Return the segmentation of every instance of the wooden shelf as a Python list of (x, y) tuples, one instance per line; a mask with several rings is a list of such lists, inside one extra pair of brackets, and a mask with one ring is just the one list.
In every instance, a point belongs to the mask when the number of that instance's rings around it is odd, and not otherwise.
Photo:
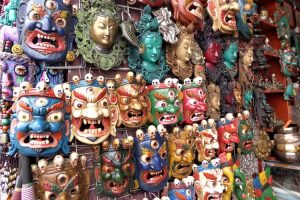
[(277, 160), (269, 159), (271, 160), (267, 159), (269, 160), (264, 160), (264, 161), (266, 165), (267, 166), (272, 167), (283, 168), (287, 169), (298, 170), (300, 171), (300, 164), (288, 163), (287, 163)]
[(284, 93), (285, 91), (284, 90), (276, 89), (266, 89), (262, 91), (264, 92), (263, 93), (267, 94), (274, 93)]
[(264, 65), (252, 66), (252, 70), (258, 70), (263, 69), (267, 69), (271, 67), (271, 65), (267, 64)]
[(268, 60), (273, 59), (279, 59), (279, 54), (276, 52), (277, 53), (266, 51), (265, 50), (264, 54)]

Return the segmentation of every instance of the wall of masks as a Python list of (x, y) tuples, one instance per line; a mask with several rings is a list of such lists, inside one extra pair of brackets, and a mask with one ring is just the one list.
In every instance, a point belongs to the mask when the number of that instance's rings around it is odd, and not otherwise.
[(165, 1), (133, 0), (124, 1), (98, 0), (94, 1), (46, 0), (7, 0), (2, 3), (0, 39), (1, 118), (0, 135), (0, 174), (1, 200), (56, 199), (76, 200), (101, 199), (138, 199), (173, 200), (196, 199), (200, 200), (235, 199), (276, 199), (271, 187), (273, 177), (263, 161), (271, 154), (271, 140), (263, 128), (274, 116), (269, 113), (260, 116), (270, 107), (263, 93), (256, 89), (254, 74), (251, 69), (252, 61), (259, 59), (254, 53), (252, 36), (254, 23), (267, 15), (253, 0), (178, 0)]

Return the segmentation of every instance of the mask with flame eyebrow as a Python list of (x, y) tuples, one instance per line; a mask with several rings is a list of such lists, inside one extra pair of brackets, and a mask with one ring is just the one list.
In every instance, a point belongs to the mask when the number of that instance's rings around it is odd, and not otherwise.
[(103, 192), (104, 193), (111, 196), (120, 196), (129, 191), (133, 184), (133, 178), (135, 170), (134, 163), (132, 148), (133, 148), (133, 137), (129, 136), (121, 141), (116, 137), (111, 143), (107, 140), (102, 143), (101, 153), (100, 158), (101, 178), (97, 181), (96, 185), (99, 193)]
[(118, 104), (120, 112), (120, 116), (124, 125), (128, 127), (133, 127), (137, 128), (142, 126), (147, 123), (147, 115), (150, 110), (150, 102), (149, 98), (147, 94), (148, 92), (146, 88), (145, 83), (141, 75), (134, 76), (133, 72), (128, 72), (126, 78), (121, 83), (121, 76), (117, 73), (115, 82), (117, 99), (118, 99)]
[(109, 94), (107, 91), (107, 87), (104, 81), (99, 79), (94, 81), (93, 75), (89, 73), (85, 75), (85, 80), (78, 80), (74, 81), (71, 85), (71, 100), (72, 122), (72, 127), (71, 134), (78, 140), (86, 144), (98, 144), (102, 142), (109, 137), (110, 134), (115, 136), (116, 132), (116, 125), (118, 121), (119, 114), (118, 110), (116, 106), (117, 100), (115, 94)]
[(170, 177), (173, 177), (178, 179), (182, 179), (188, 176), (189, 176), (192, 171), (192, 167), (194, 158), (194, 140), (193, 136), (194, 134), (194, 130), (192, 126), (190, 125), (186, 125), (182, 131), (179, 127), (174, 127), (173, 132), (168, 138), (168, 145), (170, 156), (169, 164), (170, 166), (170, 174), (169, 172)]
[(36, 193), (37, 195), (37, 199), (44, 200), (58, 200), (56, 199), (75, 200), (88, 199), (88, 195), (90, 183), (90, 174), (89, 170), (86, 165), (87, 165), (85, 156), (79, 156), (76, 152), (72, 152), (69, 158), (65, 158), (60, 155), (54, 157), (53, 161), (49, 162), (43, 159), (39, 160), (38, 166), (32, 164), (32, 171), (33, 177), (36, 181), (35, 186)]
[(150, 125), (147, 132), (145, 132), (139, 128), (136, 132), (136, 136), (134, 139), (134, 147), (135, 159), (137, 168), (136, 171), (136, 175), (138, 179), (140, 188), (145, 191), (152, 192), (156, 192), (162, 190), (167, 183), (169, 170), (168, 163), (168, 158), (167, 145), (166, 141), (164, 137), (167, 135), (167, 130), (161, 125), (156, 126)]
[(45, 82), (39, 82), (35, 89), (31, 88), (31, 84), (27, 82), (22, 82), (20, 86), (13, 109), (13, 114), (11, 124), (10, 139), (12, 144), (10, 148), (9, 154), (14, 155), (17, 151), (26, 156), (49, 156), (55, 154), (60, 150), (65, 154), (69, 152), (68, 140), (69, 134), (69, 113), (70, 111), (69, 106), (66, 102), (66, 98), (67, 96), (61, 85), (59, 85), (50, 90)]

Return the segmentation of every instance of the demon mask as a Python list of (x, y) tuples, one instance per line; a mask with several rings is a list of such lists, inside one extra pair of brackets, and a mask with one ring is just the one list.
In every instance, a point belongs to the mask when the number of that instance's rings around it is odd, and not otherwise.
[(209, 164), (206, 160), (206, 162), (202, 163), (202, 165), (198, 166), (194, 173), (194, 177), (197, 177), (194, 184), (196, 193), (197, 193), (198, 199), (199, 200), (220, 199), (222, 199), (222, 195), (224, 188), (223, 182), (222, 181), (222, 177), (223, 173), (220, 167), (219, 159), (213, 159)]
[(166, 187), (162, 193), (162, 200), (163, 198), (164, 197), (169, 197), (169, 199), (176, 200), (194, 200), (195, 198), (195, 190), (193, 185), (194, 181), (194, 177), (190, 176), (186, 177), (188, 178), (183, 178), (182, 181), (175, 179), (174, 182), (169, 182), (168, 186)]
[(70, 1), (54, 0), (21, 0), (18, 10), (17, 26), (19, 34), (19, 43), (21, 44), (24, 51), (28, 56), (39, 61), (54, 62), (62, 60), (66, 57), (68, 50), (72, 50), (72, 45), (74, 38), (74, 29), (77, 19), (72, 14), (72, 8)]
[(268, 167), (266, 167), (266, 168), (264, 171), (260, 172), (258, 176), (254, 178), (253, 183), (255, 194), (256, 199), (261, 200), (267, 199), (270, 200), (276, 200), (276, 197), (272, 189), (272, 180), (271, 169)]
[(193, 82), (184, 82), (182, 90), (183, 96), (183, 111), (184, 109), (183, 118), (184, 122), (187, 124), (199, 123), (201, 120), (205, 118), (206, 104), (206, 86), (204, 81), (202, 77), (196, 77), (198, 78), (194, 78)]
[(149, 98), (147, 94), (148, 93), (146, 87), (142, 84), (143, 80), (141, 75), (134, 76), (133, 72), (128, 72), (126, 79), (124, 79), (122, 83), (119, 84), (119, 76), (121, 75), (116, 75), (115, 85), (117, 86), (116, 91), (120, 113), (120, 116), (124, 125), (128, 127), (141, 127), (147, 123), (147, 115), (150, 110), (151, 105)]
[(180, 97), (182, 96), (176, 85), (171, 78), (167, 78), (164, 82), (165, 83), (159, 83), (159, 82), (158, 78), (152, 81), (152, 85), (148, 87), (149, 95), (148, 93), (151, 103), (151, 113), (149, 113), (149, 121), (153, 123), (155, 125), (161, 124), (166, 125), (170, 125), (175, 124), (182, 120), (182, 116), (180, 112), (180, 105), (181, 101)]
[(186, 78), (190, 78), (193, 74), (195, 66), (195, 65), (200, 64), (204, 64), (203, 54), (202, 51), (196, 42), (194, 38), (194, 28), (193, 24), (191, 24), (187, 27), (181, 26), (179, 26), (181, 31), (180, 33), (178, 42), (176, 44), (167, 46), (167, 61), (172, 71), (172, 73), (180, 79), (183, 80)]
[(2, 52), (1, 54), (0, 52), (0, 70), (2, 73), (0, 79), (2, 83), (2, 99), (8, 100), (11, 101), (13, 97), (13, 90), (15, 87), (19, 87), (20, 83), (24, 81), (31, 82), (29, 83), (34, 84), (34, 78), (36, 70), (36, 66), (34, 62), (25, 55), (19, 55), (7, 53)]
[(116, 4), (110, 0), (102, 0), (87, 4), (84, 9), (79, 10), (77, 13), (78, 19), (78, 23), (75, 30), (76, 38), (76, 42), (78, 46), (78, 53), (81, 54), (86, 61), (104, 70), (108, 70), (115, 66), (119, 66), (124, 59), (124, 55), (126, 48), (126, 43), (121, 38), (121, 32), (119, 26), (121, 21), (121, 17), (120, 12), (117, 8)]
[(250, 125), (250, 115), (249, 111), (243, 111), (243, 112), (239, 118), (238, 130), (238, 134), (240, 142), (239, 142), (238, 146), (241, 150), (241, 153), (244, 154), (248, 154), (252, 152), (253, 150), (252, 146), (253, 144), (253, 131)]
[(140, 129), (136, 130), (136, 136), (134, 139), (134, 150), (136, 162), (136, 173), (139, 183), (140, 188), (145, 191), (154, 192), (162, 190), (167, 183), (169, 170), (168, 163), (168, 157), (167, 144), (164, 137), (168, 134), (161, 124), (157, 128), (151, 124), (148, 128), (147, 133)]
[(204, 28), (204, 11), (206, 4), (206, 0), (173, 0), (171, 1), (174, 12), (174, 16), (175, 20), (181, 23), (186, 26), (187, 26), (191, 23), (196, 23), (194, 24), (199, 27), (196, 27), (200, 29), (203, 30)]
[(150, 84), (152, 80), (157, 79), (161, 80), (169, 70), (166, 60), (165, 50), (163, 47), (163, 39), (162, 35), (158, 32), (158, 23), (157, 19), (152, 16), (151, 9), (148, 5), (144, 9), (144, 13), (141, 17), (140, 21), (136, 22), (136, 28), (138, 35), (138, 44), (131, 45), (128, 49), (128, 60), (129, 66), (133, 72), (142, 74), (145, 80)]
[(103, 192), (111, 196), (119, 196), (129, 191), (129, 190), (133, 183), (134, 167), (132, 148), (133, 148), (133, 139), (131, 136), (120, 141), (117, 137), (111, 143), (108, 141), (104, 141), (102, 144), (101, 154), (100, 156), (101, 176), (100, 180), (96, 183), (98, 192)]
[(20, 83), (19, 94), (15, 103), (11, 125), (11, 130), (10, 137), (12, 145), (8, 154), (13, 155), (18, 151), (26, 156), (48, 156), (57, 153), (60, 149), (65, 153), (69, 152), (68, 140), (69, 132), (69, 105), (66, 105), (66, 101), (64, 91), (61, 85), (59, 85), (53, 89), (49, 89), (47, 84), (44, 82), (39, 82), (35, 89), (31, 89), (31, 84), (27, 82)]
[(194, 158), (194, 141), (193, 137), (194, 133), (193, 127), (190, 125), (186, 125), (182, 131), (179, 127), (174, 127), (173, 132), (168, 138), (168, 145), (170, 156), (169, 164), (170, 176), (175, 178), (182, 179), (188, 176), (189, 176), (192, 171), (192, 167)]
[(234, 149), (235, 145), (235, 143), (239, 143), (238, 132), (238, 119), (236, 118), (234, 118), (233, 114), (229, 113), (225, 115), (225, 118), (219, 119), (221, 120), (217, 123), (218, 137), (218, 141), (220, 146), (219, 149), (219, 154), (224, 152), (228, 153), (232, 153)]
[(236, 0), (229, 0), (231, 1), (223, 0), (208, 0), (208, 2), (207, 11), (209, 15), (213, 22), (213, 30), (215, 31), (219, 30), (221, 33), (228, 34), (232, 34), (236, 32), (237, 28), (235, 16), (237, 11), (239, 10), (239, 6)]
[(199, 128), (199, 133), (196, 137), (196, 146), (198, 153), (198, 161), (201, 162), (204, 160), (209, 161), (214, 158), (215, 158), (217, 151), (219, 147), (217, 136), (218, 138), (218, 136), (216, 128), (216, 124), (214, 120), (215, 119), (208, 119), (207, 121), (202, 119), (201, 123), (198, 128)]
[(101, 81), (94, 80), (93, 75), (89, 73), (85, 75), (85, 80), (80, 80), (74, 81), (71, 85), (71, 92), (72, 126), (72, 135), (76, 137), (76, 139), (84, 143), (89, 144), (98, 144), (105, 140), (110, 134), (115, 136), (116, 130), (116, 125), (118, 120), (119, 114), (116, 106), (117, 100), (116, 96), (113, 94), (108, 94), (107, 89), (105, 82)]
[(90, 173), (88, 168), (86, 168), (86, 156), (79, 156), (76, 152), (72, 152), (69, 158), (65, 158), (60, 155), (54, 157), (53, 161), (49, 162), (43, 159), (39, 160), (38, 166), (33, 168), (33, 178), (37, 180), (35, 186), (37, 197), (37, 199), (46, 200), (56, 200), (60, 199), (71, 200), (75, 200), (88, 199), (88, 195), (90, 183)]

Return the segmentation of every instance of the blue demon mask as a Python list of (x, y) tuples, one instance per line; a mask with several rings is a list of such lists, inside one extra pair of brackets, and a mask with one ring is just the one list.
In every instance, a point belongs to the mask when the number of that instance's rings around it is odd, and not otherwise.
[(195, 190), (193, 185), (194, 179), (192, 176), (187, 176), (189, 177), (185, 178), (181, 181), (178, 180), (173, 182), (169, 182), (168, 186), (167, 190), (168, 188), (167, 194), (163, 194), (163, 196), (167, 196), (171, 199), (169, 200), (194, 200), (195, 198)]
[(152, 192), (161, 191), (166, 184), (168, 180), (168, 157), (166, 140), (162, 137), (163, 135), (163, 127), (161, 130), (160, 127), (161, 125), (157, 128), (160, 129), (160, 134), (157, 132), (155, 127), (152, 125), (148, 127), (148, 133), (144, 133), (140, 128), (136, 132), (136, 137), (134, 140), (134, 150), (136, 161), (136, 169), (137, 167), (136, 173), (139, 183), (141, 189), (147, 191)]
[(10, 136), (12, 145), (9, 152), (10, 155), (14, 155), (17, 151), (26, 156), (49, 156), (55, 154), (60, 150), (64, 153), (69, 153), (68, 139), (69, 131), (69, 115), (63, 92), (63, 88), (61, 85), (53, 89), (48, 89), (47, 85), (43, 82), (37, 84), (37, 89), (30, 89), (30, 85), (21, 83), (18, 97), (14, 105)]

